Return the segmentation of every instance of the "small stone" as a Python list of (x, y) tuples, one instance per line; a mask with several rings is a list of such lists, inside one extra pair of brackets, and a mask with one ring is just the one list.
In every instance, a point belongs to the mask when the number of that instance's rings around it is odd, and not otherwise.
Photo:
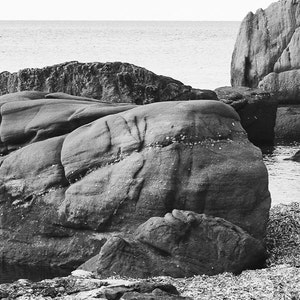
[(86, 278), (92, 278), (94, 277), (93, 273), (88, 271), (78, 269), (73, 271), (72, 270), (71, 275), (75, 277)]

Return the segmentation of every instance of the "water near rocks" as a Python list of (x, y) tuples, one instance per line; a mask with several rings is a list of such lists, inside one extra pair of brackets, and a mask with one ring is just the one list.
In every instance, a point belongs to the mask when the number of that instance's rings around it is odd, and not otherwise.
[(122, 61), (144, 67), (158, 74), (172, 77), (196, 88), (214, 89), (220, 86), (229, 85), (230, 81), (230, 62), (240, 22), (122, 22), (96, 21), (92, 22), (72, 21), (43, 21), (18, 21), (14, 22), (0, 21), (0, 71), (17, 71), (22, 68), (37, 67), (42, 67), (68, 61), (93, 62)]
[(282, 203), (287, 204), (293, 202), (300, 202), (300, 163), (293, 161), (284, 159), (289, 158), (295, 154), (300, 148), (300, 142), (281, 142), (279, 141), (276, 146), (263, 149), (263, 153), (264, 161), (269, 173), (269, 189), (271, 193), (272, 203), (273, 206), (277, 204)]

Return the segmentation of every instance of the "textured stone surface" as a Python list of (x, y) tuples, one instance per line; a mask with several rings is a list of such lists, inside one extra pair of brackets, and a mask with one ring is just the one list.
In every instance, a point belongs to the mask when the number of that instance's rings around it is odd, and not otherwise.
[(0, 284), (0, 295), (1, 299), (5, 298), (12, 299), (37, 299), (80, 300), (103, 299), (113, 300), (124, 299), (143, 299), (156, 300), (165, 299), (169, 300), (192, 299), (188, 297), (181, 297), (175, 287), (171, 284), (167, 284), (143, 281), (143, 280), (136, 281), (132, 280), (117, 280), (112, 279), (102, 280), (98, 278), (93, 274), (85, 276), (72, 275), (67, 277), (48, 279), (38, 282), (32, 282), (28, 280), (21, 279), (11, 284)]
[(75, 267), (99, 253), (101, 247), (112, 234), (120, 233), (124, 238), (130, 237), (139, 225), (147, 221), (150, 217), (163, 216), (174, 209), (187, 210), (223, 218), (247, 231), (250, 235), (260, 240), (264, 237), (270, 202), (266, 169), (262, 161), (261, 152), (248, 141), (237, 114), (231, 107), (218, 101), (192, 101), (155, 103), (143, 106), (104, 104), (87, 99), (75, 98), (61, 94), (39, 94), (31, 93), (8, 95), (0, 98), (2, 115), (0, 135), (3, 150), (0, 160), (0, 249), (4, 262)]
[(241, 119), (241, 123), (248, 135), (249, 140), (255, 144), (258, 145), (274, 144), (274, 131), (278, 101), (268, 93), (258, 89), (243, 87), (221, 87), (215, 90), (215, 91), (221, 101), (232, 106), (238, 113)]
[(90, 63), (69, 62), (39, 69), (23, 69), (16, 73), (4, 72), (0, 73), (0, 95), (27, 90), (35, 90), (49, 93), (58, 92), (63, 92), (78, 96), (82, 96), (89, 97), (108, 102), (145, 104), (155, 102), (176, 100), (203, 99), (217, 99), (216, 95), (213, 91), (207, 90), (194, 89), (180, 82), (169, 77), (156, 75), (152, 72), (140, 67), (131, 64), (118, 62), (108, 63)]
[(284, 159), (286, 160), (290, 160), (298, 162), (300, 162), (300, 150), (298, 150), (292, 157)]
[(244, 132), (239, 123), (238, 115), (229, 107), (218, 101), (196, 101), (153, 104), (136, 108), (120, 114), (100, 119), (77, 129), (67, 136), (63, 144), (61, 158), (66, 177), (71, 184), (67, 191), (60, 209), (62, 224), (66, 226), (100, 230), (104, 228), (119, 229), (123, 227), (134, 228), (137, 223), (146, 221), (150, 216), (160, 216), (175, 208), (204, 212), (210, 215), (217, 215), (238, 224), (253, 234), (259, 236), (263, 235), (265, 218), (269, 203), (269, 195), (266, 184), (266, 171), (261, 159), (260, 150), (252, 146), (245, 138)]
[(300, 97), (299, 99), (300, 91), (300, 84), (299, 86), (300, 78), (300, 70), (292, 70), (284, 72), (276, 73), (274, 72), (270, 73), (263, 78), (259, 84), (260, 88), (272, 93), (276, 98), (280, 104), (286, 105), (291, 104), (300, 104)]
[(80, 126), (104, 116), (116, 113), (133, 108), (135, 105), (128, 104), (124, 105), (101, 103), (93, 99), (89, 99), (78, 97), (71, 97), (63, 93), (57, 94), (58, 93), (50, 94), (31, 91), (9, 94), (0, 96), (1, 119), (0, 128), (0, 154), (5, 154), (28, 144), (43, 140), (68, 133)]
[(281, 102), (290, 103), (299, 102), (299, 84), (297, 84), (297, 79), (299, 75), (300, 58), (299, 54), (300, 22), (300, 2), (297, 0), (282, 0), (274, 3), (264, 10), (258, 9), (254, 15), (251, 11), (242, 22), (236, 42), (232, 60), (231, 71), (231, 81), (233, 86), (238, 86), (259, 87), (269, 92), (274, 92)]
[(300, 105), (291, 105), (287, 106), (282, 106), (278, 108), (276, 121), (275, 132), (276, 138), (279, 139), (294, 141), (300, 141)]
[(164, 218), (158, 217), (151, 218), (137, 229), (134, 240), (124, 239), (120, 237), (111, 238), (102, 248), (100, 254), (84, 264), (79, 268), (96, 271), (102, 276), (110, 276), (114, 274), (133, 277), (148, 277), (162, 275), (177, 277), (188, 277), (198, 274), (205, 274), (212, 275), (224, 272), (238, 273), (247, 268), (254, 268), (260, 266), (265, 259), (264, 248), (261, 242), (255, 239), (238, 227), (220, 218), (209, 217), (191, 212), (178, 210), (173, 210), (172, 213), (166, 214)]
[[(277, 61), (274, 66), (274, 71), (263, 78), (263, 79), (259, 84), (260, 87), (268, 91), (272, 91), (276, 96), (279, 102), (283, 104), (292, 104), (296, 103), (300, 104), (299, 95), (300, 91), (300, 87), (299, 83), (300, 79), (300, 50), (299, 46), (300, 40), (300, 28), (298, 27), (293, 34), (291, 39), (288, 45), (282, 53), (280, 57)], [(299, 13), (297, 14), (298, 18), (299, 18)], [(300, 10), (298, 7), (298, 11)]]
[(0, 163), (0, 215), (1, 237), (0, 247), (2, 256), (6, 261), (27, 264), (64, 265), (69, 267), (84, 261), (100, 249), (106, 238), (83, 232), (78, 232), (59, 226), (57, 209), (65, 196), (65, 191), (70, 184), (65, 176), (64, 168), (61, 162), (61, 149), (67, 133), (78, 127), (108, 114), (112, 114), (136, 107), (132, 105), (117, 105), (101, 103), (92, 99), (78, 98), (63, 94), (51, 94), (36, 92), (23, 92), (0, 96), (1, 115), (0, 134), (0, 148), (1, 152)]

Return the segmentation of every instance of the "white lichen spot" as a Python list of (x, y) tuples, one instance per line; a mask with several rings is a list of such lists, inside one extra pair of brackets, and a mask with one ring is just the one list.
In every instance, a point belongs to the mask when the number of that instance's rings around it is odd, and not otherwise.
[(14, 206), (16, 206), (22, 203), (22, 200), (18, 199), (12, 202), (13, 207)]

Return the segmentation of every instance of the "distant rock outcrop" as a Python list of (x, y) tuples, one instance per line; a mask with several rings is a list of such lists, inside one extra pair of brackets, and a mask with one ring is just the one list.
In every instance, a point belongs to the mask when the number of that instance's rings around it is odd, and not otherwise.
[(50, 93), (57, 92), (62, 92), (77, 96), (90, 97), (101, 101), (117, 103), (123, 103), (144, 104), (156, 102), (178, 100), (211, 99), (217, 99), (216, 95), (213, 91), (207, 90), (195, 89), (169, 77), (157, 75), (150, 71), (140, 67), (131, 64), (118, 62), (106, 63), (81, 63), (74, 61), (47, 67), (40, 69), (24, 69), (14, 73), (4, 72), (0, 73), (0, 95), (23, 91), (32, 90)]
[[(38, 92), (27, 92), (0, 96), (1, 110), (0, 139), (1, 143), (0, 172), (0, 251), (2, 260), (11, 263), (76, 267), (97, 254), (110, 237), (117, 234), (123, 239), (131, 239), (137, 227), (146, 222), (152, 217), (161, 217), (175, 209), (222, 218), (240, 228), (253, 238), (248, 240), (255, 245), (263, 240), (270, 206), (267, 171), (262, 161), (261, 152), (248, 141), (237, 114), (231, 107), (218, 101), (187, 101), (155, 103), (144, 106), (106, 104), (95, 100), (61, 94), (50, 94)], [(215, 244), (221, 252), (223, 245)], [(225, 267), (215, 268), (226, 271)]]
[(281, 103), (290, 104), (300, 103), (300, 52), (299, 48), (300, 30), (300, 1), (296, 0), (282, 0), (272, 4), (265, 10), (259, 9), (254, 15), (251, 11), (242, 22), (236, 42), (231, 65), (231, 82), (233, 86), (259, 87), (268, 92), (272, 92)]

